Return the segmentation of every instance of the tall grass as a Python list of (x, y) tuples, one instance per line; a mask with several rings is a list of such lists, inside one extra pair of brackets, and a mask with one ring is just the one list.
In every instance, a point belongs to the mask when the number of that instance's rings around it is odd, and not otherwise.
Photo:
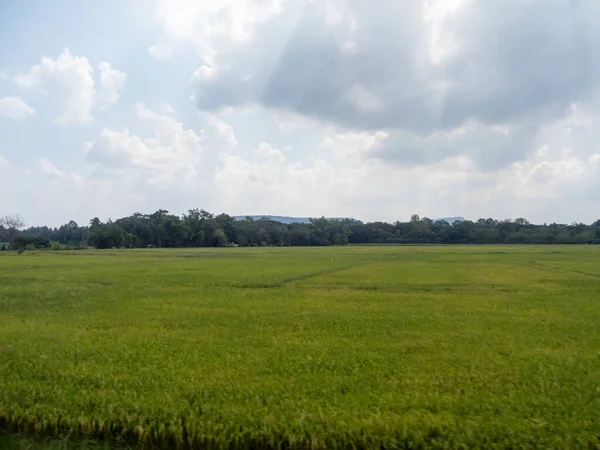
[(51, 439), (46, 445), (104, 445), (133, 445), (144, 448), (281, 448), (467, 448), (600, 448), (600, 254), (592, 247), (469, 247), (370, 247), (330, 248), (42, 252), (0, 256), (0, 426), (11, 434), (1, 442), (20, 442), (13, 434)]

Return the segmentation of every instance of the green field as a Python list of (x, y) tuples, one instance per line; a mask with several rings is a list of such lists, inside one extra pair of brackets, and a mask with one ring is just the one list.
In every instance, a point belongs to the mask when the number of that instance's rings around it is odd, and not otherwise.
[(371, 247), (120, 250), (69, 252), (0, 253), (0, 425), (7, 435), (0, 439), (0, 448), (31, 448), (16, 435), (34, 436), (34, 442), (67, 436), (71, 443), (86, 438), (113, 443), (117, 435), (138, 448), (202, 447), (401, 448), (600, 448), (600, 246), (381, 246)]

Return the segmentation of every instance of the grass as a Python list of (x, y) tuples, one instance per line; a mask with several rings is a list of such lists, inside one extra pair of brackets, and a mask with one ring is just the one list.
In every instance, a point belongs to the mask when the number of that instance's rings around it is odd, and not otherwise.
[(0, 449), (184, 448), (188, 447), (415, 448), (600, 448), (600, 246), (458, 246), (362, 247), (193, 250), (136, 250), (0, 254), (0, 429)]

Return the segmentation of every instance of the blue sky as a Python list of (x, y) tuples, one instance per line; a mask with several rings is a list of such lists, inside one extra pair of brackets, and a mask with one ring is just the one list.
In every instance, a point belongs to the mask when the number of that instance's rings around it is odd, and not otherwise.
[(597, 142), (600, 24), (600, 5), (591, 0), (484, 1), (480, 0), (421, 0), (368, 2), (333, 0), (225, 0), (218, 2), (184, 0), (74, 1), (9, 0), (0, 5), (0, 215), (20, 213), (29, 224), (59, 225), (73, 219), (80, 223), (162, 208), (177, 214), (198, 206), (217, 213), (310, 216), (349, 216), (367, 220), (406, 220), (410, 215), (512, 218), (523, 216), (537, 222), (592, 222), (600, 217), (600, 151)]

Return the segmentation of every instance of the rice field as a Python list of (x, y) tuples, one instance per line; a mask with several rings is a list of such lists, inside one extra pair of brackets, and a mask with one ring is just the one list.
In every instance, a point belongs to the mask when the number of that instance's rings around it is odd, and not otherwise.
[(358, 247), (110, 250), (105, 251), (0, 253), (0, 431), (0, 448), (437, 448), (600, 448), (600, 246), (362, 246)]

